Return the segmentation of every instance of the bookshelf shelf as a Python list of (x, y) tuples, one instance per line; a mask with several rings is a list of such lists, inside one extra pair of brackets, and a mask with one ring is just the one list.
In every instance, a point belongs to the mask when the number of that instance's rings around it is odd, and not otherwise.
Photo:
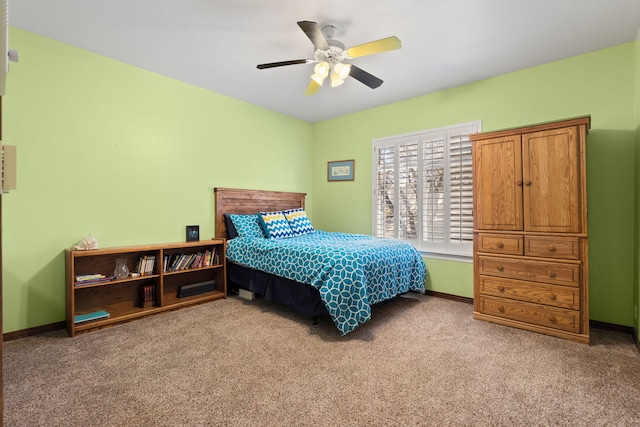
[(79, 285), (73, 284), (74, 288), (77, 290), (95, 287), (102, 286), (106, 286), (113, 285), (121, 283), (134, 282), (138, 282), (156, 278), (161, 277), (157, 274), (149, 275), (137, 277), (131, 277), (124, 279), (113, 279), (109, 281), (100, 283), (85, 284)]
[[(84, 251), (66, 250), (66, 326), (70, 336), (98, 329), (150, 315), (226, 297), (226, 239), (212, 239), (193, 242), (111, 248)], [(140, 276), (117, 279), (113, 276), (117, 259), (124, 260), (130, 272), (145, 271)], [(74, 316), (107, 311), (110, 317), (75, 323)], [(201, 283), (208, 285), (198, 293), (180, 297), (180, 288)], [(181, 261), (183, 269), (171, 271), (172, 263)], [(91, 279), (94, 275), (99, 282), (81, 282)]]

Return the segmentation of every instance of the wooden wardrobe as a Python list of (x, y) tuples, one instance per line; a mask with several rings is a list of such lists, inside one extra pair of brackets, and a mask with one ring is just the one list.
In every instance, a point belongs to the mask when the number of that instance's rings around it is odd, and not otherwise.
[(474, 235), (474, 318), (489, 321), (589, 344), (588, 287), (588, 258), (585, 145), (590, 123), (590, 116), (473, 135)]

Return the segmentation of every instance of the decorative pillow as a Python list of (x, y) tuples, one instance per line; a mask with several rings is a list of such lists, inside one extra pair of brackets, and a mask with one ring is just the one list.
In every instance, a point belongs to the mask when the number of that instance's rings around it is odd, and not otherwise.
[(230, 214), (229, 216), (234, 226), (239, 237), (256, 237), (263, 238), (266, 236), (263, 232), (258, 214), (246, 215)]
[(227, 231), (227, 239), (229, 240), (239, 236), (236, 230), (232, 220), (231, 219), (230, 214), (224, 214), (224, 219)]
[(302, 208), (297, 209), (286, 210), (282, 212), (289, 223), (289, 224), (293, 232), (294, 236), (300, 236), (306, 234), (316, 232), (312, 225), (304, 209)]
[(259, 217), (260, 215), (263, 230), (268, 239), (276, 239), (293, 237), (294, 235), (289, 223), (282, 212), (278, 211), (279, 212), (260, 212)]

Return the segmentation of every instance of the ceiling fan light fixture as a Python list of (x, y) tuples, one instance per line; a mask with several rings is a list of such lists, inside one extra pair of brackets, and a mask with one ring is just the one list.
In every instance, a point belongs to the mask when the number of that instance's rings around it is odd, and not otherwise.
[(323, 61), (315, 65), (314, 70), (315, 74), (324, 78), (329, 74), (330, 66), (328, 62)]
[(331, 79), (331, 87), (336, 87), (341, 85), (344, 83), (344, 79), (340, 77), (339, 73), (333, 72), (330, 77)]
[(351, 65), (349, 64), (338, 63), (334, 65), (334, 71), (342, 80), (347, 79), (345, 78), (349, 76), (351, 69)]
[(323, 82), (326, 77), (327, 76), (322, 76), (315, 73), (311, 75), (311, 79), (317, 83), (318, 85), (322, 86)]
[(320, 85), (322, 85), (324, 79), (328, 76), (330, 69), (329, 63), (323, 61), (315, 65), (314, 70), (314, 74), (311, 75), (311, 79)]
[(401, 48), (401, 42), (397, 37), (393, 36), (351, 47), (345, 50), (345, 45), (333, 37), (337, 34), (337, 28), (331, 24), (320, 27), (315, 21), (297, 21), (298, 25), (312, 43), (314, 47), (313, 59), (299, 59), (261, 64), (257, 66), (258, 70), (291, 65), (315, 63), (314, 72), (311, 76), (311, 80), (304, 95), (312, 95), (316, 94), (326, 78), (331, 74), (331, 87), (341, 86), (347, 77), (352, 77), (372, 89), (379, 87), (384, 81), (352, 64), (343, 64), (341, 61)]

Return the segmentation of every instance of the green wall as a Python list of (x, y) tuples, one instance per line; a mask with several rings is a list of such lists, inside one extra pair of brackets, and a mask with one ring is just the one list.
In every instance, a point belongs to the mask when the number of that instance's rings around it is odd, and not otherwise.
[[(588, 212), (590, 279), (590, 317), (596, 320), (629, 326), (633, 325), (634, 267), (636, 260), (634, 256), (635, 239), (631, 231), (635, 228), (634, 175), (635, 171), (634, 80), (634, 52), (637, 42), (622, 45), (516, 72), (330, 120), (316, 124), (313, 154), (314, 222), (318, 227), (330, 230), (370, 233), (372, 228), (371, 207), (372, 185), (371, 156), (372, 139), (481, 119), (484, 131), (488, 131), (590, 114), (592, 118), (592, 128), (587, 145)], [(473, 297), (473, 275), (470, 263), (425, 259), (432, 278), (427, 285), (430, 290), (469, 297)], [(325, 170), (327, 161), (353, 158), (356, 162), (356, 179), (352, 182), (327, 183)]]
[(3, 105), (3, 143), (18, 146), (17, 190), (3, 196), (3, 304), (4, 333), (64, 320), (64, 250), (92, 232), (102, 247), (184, 241), (185, 225), (199, 224), (201, 239), (214, 236), (213, 188), (217, 186), (306, 192), (311, 195), (311, 181), (313, 129), (311, 124), (177, 81), (11, 27), (10, 32), (11, 47), (20, 52), (20, 63), (11, 63)]
[[(640, 262), (637, 246), (640, 239), (636, 170), (640, 170), (640, 87), (640, 42), (626, 44), (314, 124), (310, 124), (26, 32), (10, 28), (11, 47), (20, 51), (20, 62), (11, 64), (3, 106), (3, 142), (18, 146), (18, 189), (3, 197), (3, 269), (4, 333), (64, 320), (64, 250), (91, 232), (103, 246), (183, 241), (185, 225), (200, 224), (202, 238), (213, 235), (213, 186), (308, 192), (308, 210), (317, 229), (371, 233), (371, 141), (375, 138), (480, 119), (486, 131), (588, 114), (592, 115), (592, 128), (587, 145), (590, 251), (591, 319), (635, 327), (633, 301), (639, 303), (637, 266)], [(430, 290), (472, 297), (472, 264), (426, 258), (430, 274), (427, 285)], [(326, 161), (356, 159), (355, 182), (326, 182)]]

